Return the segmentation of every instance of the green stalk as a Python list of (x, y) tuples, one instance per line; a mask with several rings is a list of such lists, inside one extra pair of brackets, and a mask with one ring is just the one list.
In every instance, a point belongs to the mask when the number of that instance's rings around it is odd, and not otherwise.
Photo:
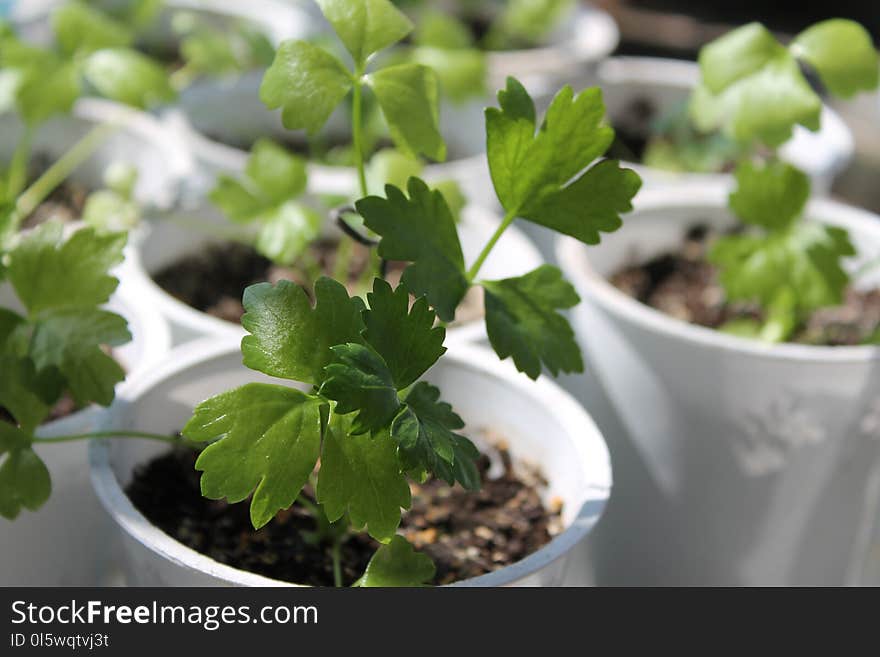
[(486, 259), (493, 248), (504, 232), (512, 223), (516, 216), (514, 212), (508, 211), (502, 222), (482, 250), (477, 259), (467, 273), (467, 279), (468, 283), (473, 283)]
[(22, 221), (35, 210), (37, 206), (41, 203), (86, 160), (87, 160), (112, 132), (118, 129), (118, 124), (112, 123), (103, 123), (94, 127), (53, 164), (27, 189), (18, 197), (13, 225), (17, 229)]
[(18, 197), (21, 193), (26, 183), (27, 175), (27, 165), (30, 158), (32, 141), (34, 133), (34, 129), (32, 125), (28, 124), (25, 129), (23, 136), (19, 141), (14, 152), (10, 163), (7, 193), (6, 197), (10, 200)]
[(361, 79), (363, 75), (363, 69), (359, 66), (354, 79), (352, 117), (352, 127), (353, 145), (361, 195), (363, 198), (368, 195), (365, 171), (364, 152), (363, 146), (362, 103), (363, 85)]
[(341, 540), (337, 538), (333, 543), (331, 547), (331, 553), (333, 565), (334, 587), (342, 587), (343, 583), (341, 567)]
[(177, 444), (182, 442), (180, 438), (173, 436), (134, 431), (121, 430), (119, 431), (107, 431), (70, 435), (51, 437), (34, 437), (33, 442), (42, 444), (61, 443), (98, 438), (122, 438), (147, 439)]

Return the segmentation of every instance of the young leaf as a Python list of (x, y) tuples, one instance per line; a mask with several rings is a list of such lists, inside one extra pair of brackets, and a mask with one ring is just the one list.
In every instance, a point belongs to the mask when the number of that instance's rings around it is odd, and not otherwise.
[(362, 587), (415, 587), (424, 586), (433, 579), (435, 572), (434, 564), (428, 556), (418, 552), (401, 535), (395, 535), (389, 544), (380, 546), (369, 562), (363, 576), (357, 580), (353, 586)]
[(414, 28), (409, 19), (403, 14), (388, 0), (316, 0), (319, 6), (357, 65), (363, 67), (371, 55), (396, 43), (405, 37)]
[(350, 298), (344, 286), (328, 277), (321, 277), (315, 284), (316, 305), (312, 308), (304, 290), (293, 282), (279, 281), (275, 286), (265, 283), (250, 286), (244, 291), (243, 304), (246, 312), (242, 319), (242, 326), (251, 334), (242, 338), (242, 353), (245, 366), (273, 376), (319, 385), (324, 380), (324, 368), (331, 362), (333, 355), (330, 348), (335, 345), (362, 341), (360, 334), (363, 327), (361, 312), (363, 305), (359, 299)]
[(196, 441), (216, 441), (206, 447), (199, 456), (195, 467), (202, 472), (201, 485), (202, 495), (212, 499), (227, 498), (230, 503), (240, 502), (253, 493), (250, 509), (252, 525), (258, 529), (271, 520), (279, 510), (288, 508), (294, 501), (314, 469), (319, 456), (321, 440), (321, 400), (294, 389), (278, 385), (251, 383), (215, 396), (198, 405), (182, 432), (186, 438)]
[(604, 161), (587, 169), (611, 145), (613, 130), (604, 123), (605, 108), (598, 88), (588, 89), (575, 96), (570, 86), (563, 88), (552, 101), (542, 125), (536, 134), (535, 107), (527, 92), (518, 81), (509, 77), (507, 88), (498, 94), (500, 108), (486, 109), (487, 150), (493, 183), (500, 202), (508, 214), (521, 217), (591, 244), (599, 242), (599, 231), (611, 231), (621, 226), (620, 214), (632, 209), (631, 200), (642, 183), (632, 170), (620, 169), (616, 161)]
[(91, 228), (83, 228), (64, 239), (62, 225), (58, 222), (49, 220), (25, 235), (9, 255), (8, 277), (18, 295), (32, 316), (47, 310), (70, 308), (87, 308), (105, 304), (118, 285), (118, 281), (108, 271), (123, 260), (123, 248), (127, 239), (125, 234), (98, 234)]
[(443, 161), (446, 156), (446, 145), (439, 131), (438, 88), (436, 75), (432, 69), (418, 64), (402, 64), (383, 68), (367, 76), (366, 80), (374, 92), (387, 122), (392, 137), (396, 145), (405, 152), (412, 155), (422, 154), (436, 161)]
[(95, 402), (105, 406), (113, 402), (115, 385), (124, 379), (126, 373), (115, 360), (101, 349), (101, 345), (118, 346), (131, 341), (125, 318), (110, 312), (93, 308), (63, 308), (42, 312), (34, 330), (30, 348), (30, 355), (38, 371), (56, 367), (66, 378), (66, 386), (79, 404)]
[(481, 482), (475, 462), (480, 454), (472, 442), (454, 431), (464, 427), (464, 423), (448, 403), (439, 401), (440, 395), (439, 389), (425, 382), (419, 382), (414, 385), (405, 398), (406, 407), (395, 418), (391, 428), (391, 435), (398, 444), (398, 451), (403, 468), (418, 478), (424, 473), (431, 472), (451, 485), (457, 481), (468, 490), (479, 490)]
[(350, 343), (331, 347), (335, 360), (325, 368), (326, 378), (320, 389), (320, 394), (337, 402), (333, 412), (341, 415), (358, 412), (352, 423), (351, 432), (357, 434), (376, 431), (389, 424), (400, 405), (397, 393), (391, 373), (384, 361), (374, 350), (361, 344)]
[(84, 74), (89, 83), (102, 95), (113, 100), (144, 109), (172, 100), (175, 94), (166, 71), (157, 63), (137, 51), (121, 48), (110, 48), (97, 51), (90, 55), (84, 64)]
[(0, 467), (0, 515), (10, 520), (15, 519), (23, 508), (33, 511), (38, 510), (48, 499), (51, 493), (51, 480), (49, 472), (42, 460), (31, 448), (31, 439), (25, 432), (6, 422), (0, 422), (0, 456), (7, 456)]
[(106, 15), (97, 9), (75, 0), (69, 0), (52, 13), (52, 24), (56, 39), (63, 53), (69, 57), (75, 54), (89, 53), (106, 48), (128, 47), (134, 40), (134, 34), (126, 25)]
[(245, 174), (256, 186), (269, 202), (276, 204), (299, 196), (305, 191), (307, 183), (306, 163), (304, 159), (293, 154), (268, 139), (259, 139), (254, 145), (245, 167)]
[(319, 213), (303, 204), (288, 201), (258, 217), (261, 226), (256, 238), (255, 247), (258, 252), (274, 262), (284, 264), (293, 263), (320, 234), (323, 218)]
[(855, 21), (842, 19), (829, 19), (816, 24), (799, 34), (792, 43), (790, 47), (795, 56), (809, 63), (818, 73), (822, 81), (831, 93), (839, 97), (848, 98), (861, 91), (867, 91), (877, 88), (880, 77), (877, 52), (874, 48), (870, 33)]
[(540, 374), (542, 362), (555, 376), (560, 372), (583, 372), (582, 357), (571, 326), (557, 310), (570, 308), (578, 304), (580, 300), (573, 287), (563, 279), (559, 269), (549, 265), (544, 265), (523, 276), (494, 281), (480, 281), (485, 291), (486, 326), (489, 340), (499, 357), (503, 359), (512, 355), (516, 368), (535, 380)]
[(486, 54), (476, 49), (447, 49), (435, 47), (422, 46), (412, 49), (409, 56), (411, 61), (428, 67), (436, 73), (442, 95), (457, 103), (472, 97), (483, 97), (486, 92), (486, 81), (488, 73), (488, 64)]
[(336, 57), (317, 46), (303, 41), (286, 41), (279, 47), (274, 61), (265, 74), (260, 89), (260, 99), (270, 109), (282, 109), (282, 123), (288, 130), (304, 129), (313, 134), (318, 132), (352, 87), (352, 78), (341, 62)]
[(382, 237), (378, 250), (381, 258), (413, 262), (403, 273), (401, 284), (416, 295), (424, 295), (443, 321), (451, 321), (468, 288), (462, 250), (453, 218), (448, 206), (440, 192), (430, 190), (424, 182), (416, 178), (410, 178), (408, 187), (409, 199), (395, 186), (386, 186), (387, 199), (372, 195), (358, 201), (356, 206), (367, 227)]
[(698, 128), (707, 132), (721, 127), (728, 136), (739, 141), (749, 141), (757, 139), (771, 146), (777, 146), (789, 139), (796, 123), (816, 131), (819, 127), (821, 101), (803, 76), (795, 58), (768, 30), (758, 23), (750, 23), (731, 32), (703, 47), (698, 58), (702, 80), (695, 91), (691, 107), (691, 114)]
[(768, 230), (783, 230), (791, 226), (801, 214), (810, 195), (810, 181), (807, 175), (792, 165), (779, 161), (759, 164), (746, 160), (738, 165), (735, 174), (737, 188), (729, 197), (730, 208), (743, 222), (763, 227)]
[(373, 434), (346, 435), (345, 418), (335, 417), (339, 419), (330, 425), (325, 434), (316, 494), (318, 501), (322, 506), (329, 521), (336, 521), (347, 512), (353, 527), (360, 529), (366, 527), (371, 537), (385, 544), (392, 539), (400, 523), (400, 508), (409, 508), (411, 501), (409, 485), (400, 470), (395, 444), (386, 430)]
[(423, 297), (417, 298), (410, 309), (408, 292), (401, 284), (394, 291), (386, 281), (376, 278), (372, 290), (367, 296), (369, 307), (363, 314), (364, 327), (363, 338), (384, 360), (397, 390), (401, 390), (411, 385), (447, 351), (443, 344), (446, 329), (434, 326), (436, 317)]

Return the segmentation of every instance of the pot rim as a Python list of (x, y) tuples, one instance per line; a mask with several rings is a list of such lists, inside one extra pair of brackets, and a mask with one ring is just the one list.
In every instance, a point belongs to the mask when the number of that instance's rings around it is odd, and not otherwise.
[[(135, 288), (137, 296), (146, 301), (170, 322), (181, 325), (191, 332), (204, 335), (243, 337), (246, 333), (240, 325), (213, 316), (192, 307), (168, 293), (158, 285), (144, 266), (140, 250), (145, 239), (134, 241), (128, 246), (124, 266), (126, 270), (125, 277), (131, 287)], [(451, 342), (473, 342), (486, 337), (485, 322), (481, 318), (447, 328), (447, 339)], [(545, 261), (535, 246), (519, 228), (512, 226), (504, 232), (508, 239), (516, 239), (521, 256), (527, 256), (538, 266)], [(471, 222), (483, 224), (500, 222), (494, 212), (476, 204), (468, 204), (463, 211)], [(315, 189), (311, 193), (327, 193), (327, 188)]]
[[(868, 345), (852, 346), (817, 346), (788, 343), (770, 344), (733, 335), (677, 319), (639, 302), (620, 291), (589, 265), (589, 248), (572, 238), (567, 237), (557, 239), (556, 254), (564, 270), (587, 295), (605, 311), (645, 330), (655, 332), (679, 341), (696, 343), (702, 347), (776, 360), (834, 364), (861, 363), (880, 360), (880, 347)], [(692, 183), (643, 190), (635, 199), (633, 212), (624, 218), (624, 222), (636, 220), (641, 213), (666, 209), (727, 208), (727, 189), (723, 186), (697, 186)], [(880, 245), (880, 217), (868, 211), (828, 199), (814, 198), (807, 204), (806, 215), (812, 220), (829, 223), (872, 233)]]
[[(564, 425), (571, 428), (566, 437), (580, 456), (580, 466), (591, 485), (584, 492), (581, 507), (573, 521), (547, 544), (520, 561), (491, 573), (454, 583), (453, 586), (496, 586), (519, 580), (543, 568), (565, 555), (586, 536), (601, 516), (610, 495), (612, 480), (610, 456), (602, 435), (589, 414), (566, 392), (545, 377), (534, 382), (517, 372), (509, 361), (500, 362), (491, 351), (477, 346), (455, 344), (445, 356), (458, 366), (497, 377), (506, 385), (528, 391), (542, 408), (551, 408)], [(96, 494), (107, 511), (128, 535), (159, 556), (183, 567), (205, 572), (232, 585), (247, 586), (301, 586), (230, 567), (187, 547), (153, 525), (137, 510), (124, 492), (110, 466), (108, 440), (93, 440), (89, 447), (90, 474)], [(138, 378), (126, 391), (126, 403), (136, 403), (139, 397), (162, 383), (165, 379), (201, 362), (240, 352), (238, 342), (225, 338), (209, 338), (190, 342), (172, 351), (163, 363)]]

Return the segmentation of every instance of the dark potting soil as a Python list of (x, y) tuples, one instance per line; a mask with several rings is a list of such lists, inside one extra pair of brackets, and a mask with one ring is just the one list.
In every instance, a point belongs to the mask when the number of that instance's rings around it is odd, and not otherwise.
[[(561, 530), (561, 503), (555, 500), (547, 510), (539, 495), (546, 483), (535, 469), (519, 465), (514, 472), (505, 444), (499, 442), (491, 469), (489, 456), (481, 457), (482, 489), (475, 493), (434, 480), (421, 485), (412, 484), (413, 507), (404, 513), (400, 531), (415, 547), (432, 557), (437, 568), (434, 584), (443, 584), (484, 574), (511, 564), (539, 549)], [(333, 586), (332, 562), (328, 547), (309, 540), (316, 523), (300, 504), (281, 512), (261, 530), (252, 529), (247, 502), (231, 505), (224, 501), (208, 500), (200, 495), (199, 474), (194, 468), (196, 452), (178, 447), (137, 468), (126, 492), (136, 507), (154, 524), (181, 543), (221, 563), (283, 581), (316, 586)], [(350, 585), (362, 575), (378, 544), (364, 534), (354, 534), (341, 547), (343, 584)], [(308, 485), (303, 494), (313, 501), (313, 493)]]
[[(314, 281), (304, 265), (281, 267), (274, 264), (250, 246), (238, 243), (230, 242), (208, 245), (201, 251), (174, 262), (152, 276), (156, 283), (167, 292), (193, 308), (224, 320), (239, 323), (244, 312), (242, 297), (245, 288), (255, 283), (288, 280), (295, 282), (311, 293)], [(331, 240), (323, 240), (310, 245), (308, 261), (316, 263), (319, 271), (333, 277), (339, 242)], [(364, 293), (356, 287), (370, 263), (370, 253), (367, 247), (351, 241), (352, 248), (348, 276), (349, 294)], [(461, 323), (481, 318), (483, 314), (481, 288), (475, 286), (468, 294), (456, 314), (456, 322)], [(396, 287), (406, 263), (390, 262), (385, 278)]]
[(606, 153), (607, 158), (641, 163), (648, 143), (652, 135), (653, 125), (657, 112), (653, 104), (647, 98), (637, 97), (627, 104), (621, 113), (613, 118), (613, 125), (615, 132), (614, 140)]
[[(712, 235), (704, 226), (695, 226), (688, 231), (677, 251), (664, 253), (646, 262), (621, 269), (611, 277), (612, 284), (628, 295), (668, 315), (687, 322), (715, 329), (734, 319), (761, 319), (761, 310), (756, 304), (727, 302), (718, 278), (717, 269), (707, 261), (707, 251)], [(831, 346), (851, 346), (865, 343), (880, 327), (880, 289), (865, 291), (849, 288), (842, 305), (823, 309), (813, 313), (788, 341), (803, 344)]]

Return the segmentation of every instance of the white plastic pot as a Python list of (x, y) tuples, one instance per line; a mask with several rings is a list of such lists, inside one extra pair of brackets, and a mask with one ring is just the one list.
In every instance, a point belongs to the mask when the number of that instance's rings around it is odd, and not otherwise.
[[(613, 57), (599, 64), (596, 84), (601, 87), (608, 114), (612, 122), (636, 99), (644, 99), (653, 105), (659, 116), (685, 102), (699, 79), (699, 68), (696, 63), (669, 59), (645, 57)], [(853, 157), (854, 147), (851, 133), (837, 113), (825, 105), (821, 117), (821, 129), (816, 133), (799, 126), (795, 128), (793, 138), (780, 149), (781, 157), (805, 171), (812, 179), (814, 192), (825, 194), (829, 191), (835, 176), (846, 167)], [(710, 184), (732, 184), (731, 174), (681, 173), (664, 171), (638, 164), (625, 163), (641, 175), (646, 186), (668, 184), (674, 182), (704, 186)]]
[[(111, 526), (101, 511), (89, 480), (87, 441), (78, 441), (54, 445), (39, 445), (36, 450), (46, 463), (52, 477), (52, 494), (46, 505), (37, 512), (23, 511), (14, 522), (0, 518), (0, 537), (4, 558), (0, 564), (0, 586), (94, 586), (102, 583), (111, 547), (107, 540)], [(132, 342), (114, 349), (114, 355), (126, 371), (126, 380), (117, 386), (117, 396), (123, 395), (132, 380), (139, 378), (166, 354), (170, 347), (170, 332), (163, 318), (147, 306), (123, 280), (107, 307), (126, 318), (132, 337)], [(97, 430), (115, 410), (92, 405), (67, 417), (42, 425), (37, 434), (43, 437), (75, 435)], [(17, 305), (10, 286), (0, 286), (0, 306)]]
[[(171, 325), (175, 345), (202, 336), (242, 336), (243, 330), (241, 326), (196, 310), (166, 292), (150, 276), (186, 255), (199, 252), (205, 245), (223, 241), (223, 230), (230, 228), (228, 223), (214, 208), (202, 206), (175, 214), (175, 220), (156, 218), (146, 228), (144, 237), (131, 246), (126, 258), (126, 266), (130, 269), (128, 276), (143, 302), (165, 317)], [(511, 226), (502, 236), (481, 270), (481, 276), (488, 279), (504, 278), (523, 274), (540, 266), (543, 261), (535, 248), (521, 232)], [(466, 263), (473, 262), (498, 225), (499, 219), (492, 213), (475, 206), (468, 206), (464, 209), (459, 231)], [(484, 322), (480, 320), (453, 327), (448, 332), (449, 341), (475, 341), (485, 336)], [(329, 225), (327, 231), (341, 237), (341, 231)]]
[(608, 13), (579, 1), (572, 11), (548, 37), (544, 45), (531, 49), (490, 52), (488, 56), (489, 70), (489, 88), (493, 90), (505, 88), (507, 76), (514, 76), (532, 93), (567, 84), (578, 86), (591, 75), (595, 73), (596, 66), (613, 52), (618, 44), (620, 36), (618, 28), (614, 20)]
[[(677, 247), (687, 228), (698, 223), (722, 228), (731, 224), (724, 189), (667, 187), (639, 194), (635, 211), (624, 219), (623, 227), (591, 248), (567, 238), (559, 242), (558, 255), (568, 279), (574, 283), (585, 302), (573, 313), (578, 333), (627, 431), (610, 442), (618, 479), (616, 493), (594, 542), (599, 584), (837, 585), (858, 583), (880, 553), (880, 544), (871, 544), (880, 504), (880, 347), (819, 347), (791, 344), (769, 345), (682, 322), (646, 306), (615, 289), (607, 279), (615, 270)], [(853, 266), (880, 257), (880, 217), (828, 200), (813, 200), (807, 208), (808, 218), (848, 228), (860, 254)], [(880, 285), (880, 270), (861, 282), (868, 288)]]
[[(166, 209), (172, 207), (177, 201), (183, 183), (193, 170), (193, 162), (188, 150), (151, 115), (107, 100), (85, 98), (77, 101), (71, 115), (53, 118), (38, 128), (32, 147), (34, 156), (47, 155), (50, 162), (54, 162), (97, 125), (115, 122), (118, 126), (86, 161), (76, 169), (71, 178), (91, 189), (98, 189), (104, 186), (103, 177), (108, 166), (117, 162), (125, 162), (136, 167), (138, 175), (134, 196), (143, 207)], [(0, 162), (8, 162), (23, 133), (23, 126), (15, 114), (0, 115)]]
[[(541, 549), (516, 564), (459, 584), (476, 586), (529, 585), (560, 585), (571, 550), (584, 539), (600, 516), (611, 489), (611, 472), (604, 441), (589, 416), (563, 391), (548, 380), (533, 382), (482, 348), (457, 344), (426, 376), (472, 427), (491, 426), (507, 437), (513, 456), (540, 466), (549, 482), (547, 497), (562, 497), (565, 530)], [(125, 551), (123, 568), (128, 584), (159, 586), (204, 586), (215, 585), (276, 586), (286, 584), (224, 565), (184, 546), (154, 526), (132, 504), (123, 489), (130, 482), (134, 468), (167, 449), (167, 445), (128, 439), (94, 442), (91, 448), (92, 479), (99, 498), (122, 531)], [(209, 396), (248, 382), (265, 380), (264, 376), (243, 367), (237, 341), (198, 341), (175, 351), (163, 365), (140, 379), (127, 395), (128, 401), (115, 426), (161, 433), (178, 431), (190, 416), (194, 405)]]

